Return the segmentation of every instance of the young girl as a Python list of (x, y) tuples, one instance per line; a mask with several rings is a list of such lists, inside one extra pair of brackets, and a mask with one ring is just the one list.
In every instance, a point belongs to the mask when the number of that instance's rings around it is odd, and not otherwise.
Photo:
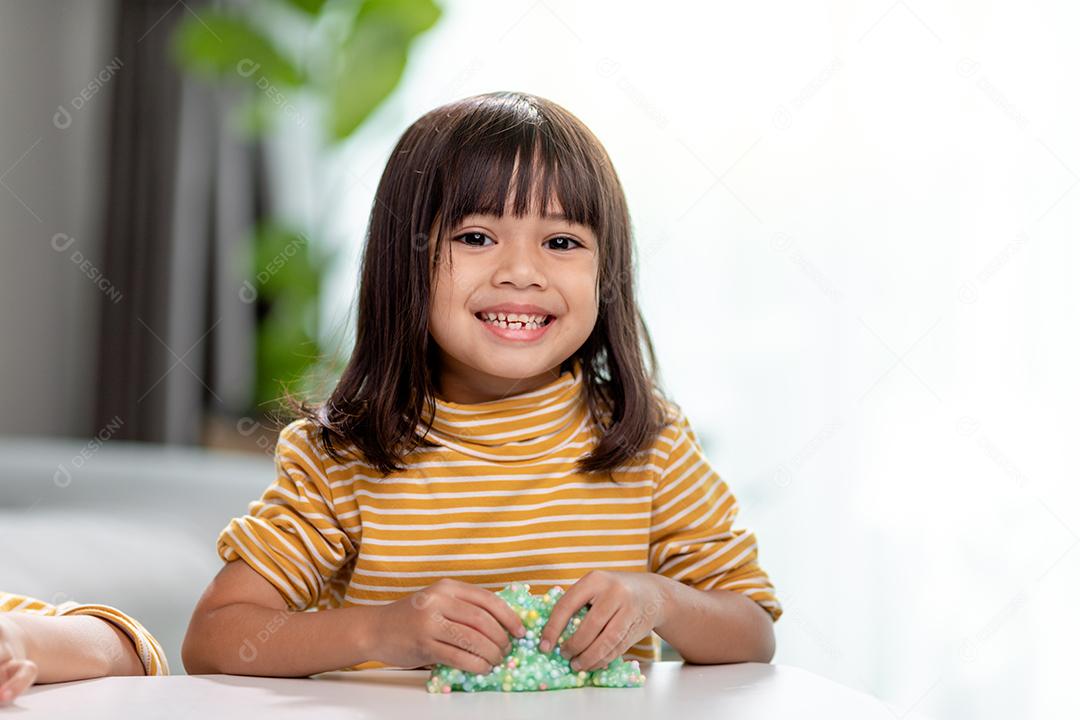
[(32, 598), (0, 591), (0, 706), (7, 704), (35, 683), (53, 683), (116, 675), (168, 675), (169, 669), (164, 652), (154, 637), (136, 620), (111, 606), (68, 601), (55, 605)]
[(758, 563), (755, 534), (734, 527), (738, 505), (728, 486), (711, 468), (684, 413), (659, 391), (652, 344), (635, 300), (630, 220), (623, 191), (606, 151), (581, 121), (551, 100), (502, 91), (472, 97), (432, 110), (407, 129), (389, 158), (372, 207), (360, 284), (357, 335), (351, 361), (330, 397), (320, 405), (295, 404), (301, 416), (282, 429), (276, 449), (277, 479), (218, 537), (217, 550), (226, 564), (197, 605), (182, 650), (187, 671), (290, 676), (347, 668), (450, 666), (486, 674), (527, 629), (495, 592), (511, 582), (528, 583), (533, 594), (566, 588), (539, 640), (547, 652), (578, 608), (592, 606), (561, 652), (577, 669), (594, 670), (617, 658), (659, 660), (659, 635), (691, 663), (770, 662), (774, 652), (773, 624), (782, 613), (769, 578)]

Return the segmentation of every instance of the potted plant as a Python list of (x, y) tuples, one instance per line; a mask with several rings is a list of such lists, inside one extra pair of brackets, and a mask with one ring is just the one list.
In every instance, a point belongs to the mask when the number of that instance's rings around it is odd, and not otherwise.
[[(314, 108), (320, 120), (322, 150), (331, 150), (353, 134), (400, 82), (413, 41), (436, 23), (442, 12), (431, 0), (258, 0), (238, 6), (187, 13), (176, 29), (172, 44), (175, 60), (185, 72), (239, 89), (234, 128), (256, 138), (277, 132), (298, 120), (299, 107)], [(319, 231), (271, 215), (252, 226), (246, 249), (248, 276), (242, 280), (241, 298), (253, 304), (256, 324), (252, 407), (239, 419), (208, 432), (208, 444), (272, 451), (279, 423), (275, 418), (285, 389), (307, 394), (318, 389), (319, 377), (339, 375), (346, 361), (333, 349), (320, 347), (319, 304), (323, 276), (335, 259), (310, 241)]]

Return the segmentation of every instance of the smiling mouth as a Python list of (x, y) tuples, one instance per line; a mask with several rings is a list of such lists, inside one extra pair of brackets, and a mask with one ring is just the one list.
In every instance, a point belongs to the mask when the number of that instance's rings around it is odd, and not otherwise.
[(505, 320), (493, 319), (484, 316), (484, 313), (478, 312), (473, 315), (480, 321), (494, 325), (501, 328), (510, 329), (534, 329), (547, 326), (556, 319), (554, 315), (548, 315), (538, 322), (531, 320)]

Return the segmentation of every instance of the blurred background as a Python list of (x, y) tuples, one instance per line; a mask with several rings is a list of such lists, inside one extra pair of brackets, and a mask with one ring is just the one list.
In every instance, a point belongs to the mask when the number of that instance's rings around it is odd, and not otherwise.
[(713, 465), (733, 488), (783, 605), (775, 662), (802, 667), (878, 697), (900, 717), (1075, 718), (1080, 705), (1071, 686), (1080, 620), (1067, 608), (1080, 584), (1078, 437), (1080, 162), (1077, 9), (1068, 3), (788, 2), (749, 5), (393, 0), (0, 0), (0, 370), (0, 588), (58, 602), (69, 599), (115, 603), (152, 627), (180, 673), (179, 645), (194, 602), (220, 565), (213, 547), (218, 531), (270, 482), (282, 388), (319, 393), (350, 350), (361, 243), (378, 176), (398, 135), (425, 110), (466, 95), (507, 88), (547, 96), (579, 115), (605, 144), (626, 187), (634, 222), (642, 307), (659, 353), (665, 387), (687, 412)]

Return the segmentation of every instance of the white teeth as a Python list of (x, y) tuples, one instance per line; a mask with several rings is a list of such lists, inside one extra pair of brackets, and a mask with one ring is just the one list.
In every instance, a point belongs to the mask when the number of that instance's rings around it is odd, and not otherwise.
[(525, 314), (484, 312), (480, 314), (484, 320), (498, 324), (502, 327), (507, 327), (506, 323), (513, 323), (516, 325), (522, 325), (526, 327), (537, 327), (543, 325), (544, 321), (547, 316)]
[(483, 312), (479, 314), (485, 322), (490, 322), (502, 328), (532, 330), (544, 326), (547, 316), (506, 313)]

